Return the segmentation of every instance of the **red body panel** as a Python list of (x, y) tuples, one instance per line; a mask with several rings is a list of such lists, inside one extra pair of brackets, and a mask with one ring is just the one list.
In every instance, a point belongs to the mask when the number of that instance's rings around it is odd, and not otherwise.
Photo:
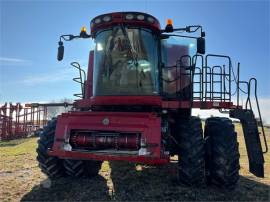
[[(161, 119), (155, 113), (146, 113), (108, 112), (71, 112), (69, 113), (65, 113), (59, 116), (57, 120), (57, 125), (54, 144), (50, 154), (58, 156), (60, 158), (88, 159), (107, 160), (123, 160), (155, 164), (158, 164), (162, 162), (168, 162), (168, 156), (164, 155), (161, 144)], [(137, 154), (125, 154), (124, 151), (121, 155), (112, 153), (114, 152), (106, 153), (91, 151), (86, 152), (78, 151), (66, 151), (62, 148), (65, 141), (69, 141), (69, 136), (72, 130), (79, 130), (100, 131), (107, 132), (105, 131), (129, 132), (140, 133), (142, 138), (146, 139), (147, 150), (149, 154), (144, 156), (140, 156)], [(103, 121), (105, 118), (110, 120), (108, 124), (104, 125)]]
[(191, 102), (189, 101), (163, 101), (162, 104), (162, 108), (169, 109), (176, 109), (180, 108), (185, 109), (195, 108), (206, 109), (221, 109), (223, 108), (228, 109), (232, 109), (236, 107), (232, 102), (222, 102), (204, 101), (206, 102), (196, 101)]
[(56, 156), (62, 158), (78, 159), (83, 160), (81, 159), (87, 160), (91, 160), (106, 161), (104, 160), (111, 161), (126, 161), (130, 162), (141, 163), (151, 165), (160, 165), (169, 163), (169, 158), (160, 158), (148, 156), (137, 156), (125, 155), (127, 156), (119, 155), (106, 154), (88, 153), (84, 152), (72, 151), (73, 152), (67, 151), (58, 150), (56, 151), (49, 151), (50, 156)]
[(84, 108), (89, 107), (93, 105), (142, 105), (157, 106), (161, 106), (162, 102), (161, 97), (157, 96), (96, 96), (94, 97), (89, 98), (91, 99), (86, 99), (78, 100), (75, 102), (75, 106), (79, 108)]
[(85, 98), (90, 98), (92, 96), (93, 88), (93, 76), (94, 60), (94, 51), (90, 51), (89, 56), (89, 61), (88, 68), (87, 79), (85, 89)]
[(222, 102), (204, 101), (206, 102), (196, 101), (191, 102), (189, 101), (163, 101), (161, 97), (159, 96), (96, 96), (89, 99), (86, 99), (78, 100), (73, 104), (78, 108), (90, 108), (91, 106), (100, 105), (141, 105), (154, 106), (158, 106), (165, 109), (180, 109), (178, 108), (186, 109), (191, 108), (212, 109), (220, 109), (222, 108), (231, 109), (235, 108), (235, 104), (234, 106), (232, 102)]

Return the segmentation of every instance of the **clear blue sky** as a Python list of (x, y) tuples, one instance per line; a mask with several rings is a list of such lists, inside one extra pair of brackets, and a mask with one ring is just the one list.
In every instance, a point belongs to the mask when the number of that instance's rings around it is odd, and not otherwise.
[(174, 26), (182, 27), (187, 25), (198, 24), (202, 25), (206, 32), (207, 53), (229, 54), (235, 63), (240, 60), (242, 69), (242, 78), (255, 77), (259, 80), (259, 95), (264, 98), (270, 98), (270, 86), (269, 21), (269, 1), (164, 1), (139, 1), (101, 1), (18, 1), (7, 1), (0, 0), (1, 13), (0, 60), (0, 103), (7, 101), (18, 101), (22, 102), (35, 101), (49, 101), (64, 98), (73, 98), (72, 94), (79, 91), (79, 87), (72, 81), (72, 77), (78, 74), (68, 64), (73, 61), (78, 61), (86, 67), (88, 58), (88, 53), (92, 43), (88, 40), (79, 40), (65, 44), (65, 58), (62, 63), (56, 60), (57, 43), (60, 34), (79, 33), (81, 26), (86, 25), (89, 31), (90, 20), (100, 14), (117, 11), (140, 11), (149, 13), (157, 17), (163, 28), (167, 18), (173, 18)]

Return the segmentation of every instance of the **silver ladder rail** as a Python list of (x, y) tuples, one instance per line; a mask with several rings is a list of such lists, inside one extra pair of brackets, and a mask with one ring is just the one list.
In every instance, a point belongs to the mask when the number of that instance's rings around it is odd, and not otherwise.
[(80, 64), (77, 62), (72, 62), (71, 65), (72, 66), (77, 69), (79, 70), (79, 77), (77, 77), (73, 78), (73, 81), (80, 84), (81, 88), (81, 93), (77, 93), (73, 94), (75, 96), (81, 98), (83, 98), (85, 91), (85, 87), (84, 87), (86, 79), (86, 74), (84, 70), (82, 69), (81, 68)]

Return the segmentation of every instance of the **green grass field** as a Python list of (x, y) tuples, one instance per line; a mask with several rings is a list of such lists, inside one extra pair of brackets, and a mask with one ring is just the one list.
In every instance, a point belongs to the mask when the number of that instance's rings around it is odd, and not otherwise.
[[(0, 142), (0, 201), (17, 201), (21, 200), (32, 201), (40, 201), (44, 200), (55, 201), (66, 200), (64, 201), (84, 200), (91, 201), (95, 200), (104, 201), (112, 200), (129, 201), (140, 201), (144, 200), (159, 201), (179, 200), (184, 201), (193, 201), (197, 200), (204, 201), (269, 201), (270, 193), (270, 154), (265, 155), (265, 178), (261, 179), (254, 176), (248, 172), (248, 162), (241, 127), (237, 125), (236, 128), (238, 132), (238, 140), (240, 144), (241, 161), (240, 179), (238, 185), (235, 190), (222, 190), (215, 187), (208, 187), (192, 188), (178, 185), (176, 179), (176, 164), (174, 160), (168, 165), (159, 167), (147, 166), (121, 162), (104, 162), (99, 176), (92, 179), (79, 179), (67, 178), (50, 181), (45, 175), (41, 173), (35, 160), (36, 156), (35, 150), (37, 145), (37, 138), (29, 138), (4, 142)], [(267, 129), (268, 145), (270, 145), (269, 132)]]

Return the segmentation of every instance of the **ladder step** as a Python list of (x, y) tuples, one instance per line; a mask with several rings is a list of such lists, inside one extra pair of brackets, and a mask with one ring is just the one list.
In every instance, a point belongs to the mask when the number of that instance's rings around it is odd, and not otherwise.
[(264, 159), (260, 140), (257, 122), (254, 116), (253, 110), (235, 109), (230, 111), (230, 117), (239, 119), (241, 122), (244, 134), (244, 139), (245, 139), (248, 156), (249, 162), (249, 171), (258, 177), (264, 177)]

